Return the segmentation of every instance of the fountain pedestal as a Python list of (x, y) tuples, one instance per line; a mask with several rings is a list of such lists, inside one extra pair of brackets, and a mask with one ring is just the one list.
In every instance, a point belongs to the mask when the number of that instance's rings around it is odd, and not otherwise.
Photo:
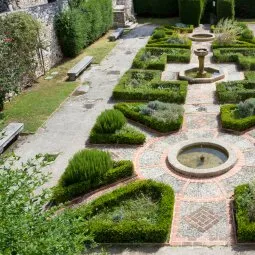
[(196, 49), (194, 52), (197, 57), (198, 55), (199, 64), (198, 75), (202, 76), (206, 74), (205, 67), (205, 56), (208, 55), (208, 50), (204, 48), (198, 48), (200, 49)]

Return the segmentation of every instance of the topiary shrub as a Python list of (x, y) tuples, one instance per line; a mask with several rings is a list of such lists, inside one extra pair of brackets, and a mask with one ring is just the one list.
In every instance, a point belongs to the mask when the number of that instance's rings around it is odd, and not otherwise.
[(224, 18), (228, 18), (233, 19), (235, 18), (235, 1), (233, 0), (217, 0), (217, 16), (219, 20)]
[(133, 165), (131, 161), (120, 161), (116, 162), (112, 160), (110, 154), (106, 152), (98, 150), (93, 149), (91, 150), (83, 150), (76, 153), (70, 161), (68, 165), (60, 179), (57, 186), (53, 188), (53, 194), (52, 201), (56, 204), (62, 203), (89, 192), (98, 188), (104, 185), (112, 183), (126, 177), (132, 176), (133, 172)]
[(126, 120), (124, 116), (120, 111), (112, 110), (106, 110), (98, 117), (96, 123), (94, 127), (94, 131), (98, 133), (105, 134), (110, 134), (114, 133), (118, 130), (119, 130), (126, 124)]
[(155, 31), (155, 32), (152, 36), (153, 39), (160, 39), (165, 37), (166, 35), (165, 31), (163, 30), (159, 30)]
[(195, 26), (198, 26), (200, 23), (203, 11), (204, 5), (204, 0), (179, 0), (179, 15), (181, 19), (182, 22), (186, 24), (191, 24)]
[(141, 0), (134, 0), (134, 7), (135, 13), (139, 16), (147, 16), (166, 17), (177, 16), (178, 14), (178, 0), (145, 0), (147, 1)]
[(97, 118), (96, 123), (90, 133), (90, 142), (94, 144), (143, 144), (146, 138), (144, 134), (133, 128), (127, 125), (126, 124), (126, 119), (123, 114), (117, 110), (107, 110), (102, 112), (100, 116)]

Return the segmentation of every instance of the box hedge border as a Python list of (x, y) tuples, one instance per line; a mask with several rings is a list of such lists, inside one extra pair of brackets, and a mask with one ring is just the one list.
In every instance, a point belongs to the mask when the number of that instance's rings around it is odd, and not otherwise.
[[(132, 161), (124, 160), (120, 161), (114, 161), (113, 166), (113, 168), (108, 170), (103, 178), (100, 183), (96, 184), (92, 186), (87, 184), (91, 184), (89, 180), (77, 183), (67, 186), (63, 186), (59, 183), (56, 187), (53, 188), (53, 194), (52, 199), (53, 203), (57, 204), (66, 202), (80, 196), (95, 190), (105, 185), (110, 184), (111, 184), (124, 178), (131, 177), (134, 173), (134, 169)], [(90, 187), (92, 188), (87, 188)]]
[(150, 180), (139, 180), (100, 197), (88, 205), (82, 206), (76, 210), (76, 216), (85, 218), (87, 220), (91, 217), (105, 208), (109, 208), (119, 203), (124, 200), (129, 199), (141, 192), (149, 195), (154, 199), (159, 199), (158, 205), (159, 205), (157, 220), (156, 224), (141, 223), (139, 225), (132, 221), (128, 221), (116, 224), (117, 223), (112, 224), (99, 221), (98, 224), (90, 225), (89, 229), (94, 237), (96, 242), (101, 243), (162, 243), (166, 241), (168, 237), (172, 221), (174, 204), (174, 191), (170, 186)]
[(240, 201), (240, 197), (246, 196), (249, 191), (249, 186), (248, 184), (244, 184), (239, 186), (238, 185), (235, 189), (234, 194), (234, 203), (236, 211), (235, 212), (235, 217), (237, 225), (237, 237), (238, 241), (243, 242), (254, 242), (255, 240), (255, 222), (250, 222), (247, 210), (243, 207), (239, 201)]
[(129, 108), (129, 106), (134, 106), (144, 105), (140, 103), (119, 103), (114, 106), (114, 108), (121, 111), (125, 116), (126, 117), (132, 120), (140, 123), (148, 127), (160, 132), (165, 133), (178, 130), (181, 128), (183, 121), (183, 116), (181, 117), (176, 121), (175, 122), (171, 121), (163, 121), (151, 116), (145, 115), (144, 115)]

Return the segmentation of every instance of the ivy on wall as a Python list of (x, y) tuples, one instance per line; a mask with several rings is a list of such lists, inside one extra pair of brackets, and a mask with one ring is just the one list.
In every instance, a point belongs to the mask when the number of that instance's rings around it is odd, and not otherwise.
[(12, 92), (19, 92), (22, 86), (31, 84), (35, 77), (35, 73), (38, 63), (37, 58), (40, 60), (39, 49), (42, 48), (42, 44), (39, 40), (38, 37), (40, 25), (31, 15), (23, 12), (17, 12), (4, 16), (0, 18), (0, 110), (3, 110), (3, 106), (7, 93)]

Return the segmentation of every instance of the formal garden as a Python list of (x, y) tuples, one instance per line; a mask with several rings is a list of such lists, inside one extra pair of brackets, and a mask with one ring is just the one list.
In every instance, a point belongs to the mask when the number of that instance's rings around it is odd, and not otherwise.
[[(135, 28), (124, 30), (118, 41), (108, 39), (113, 31), (112, 0), (72, 0), (67, 8), (55, 16), (54, 23), (57, 38), (64, 57), (60, 64), (42, 74), (43, 61), (42, 52), (48, 44), (40, 38), (41, 24), (27, 12), (14, 12), (0, 18), (0, 222), (0, 254), (12, 255), (95, 254), (111, 254), (109, 248), (120, 245), (126, 247), (156, 244), (167, 247), (230, 246), (254, 244), (255, 240), (255, 29), (255, 11), (252, 0), (147, 0), (133, 0), (137, 22)], [(81, 67), (72, 80), (68, 80), (68, 75)]]

